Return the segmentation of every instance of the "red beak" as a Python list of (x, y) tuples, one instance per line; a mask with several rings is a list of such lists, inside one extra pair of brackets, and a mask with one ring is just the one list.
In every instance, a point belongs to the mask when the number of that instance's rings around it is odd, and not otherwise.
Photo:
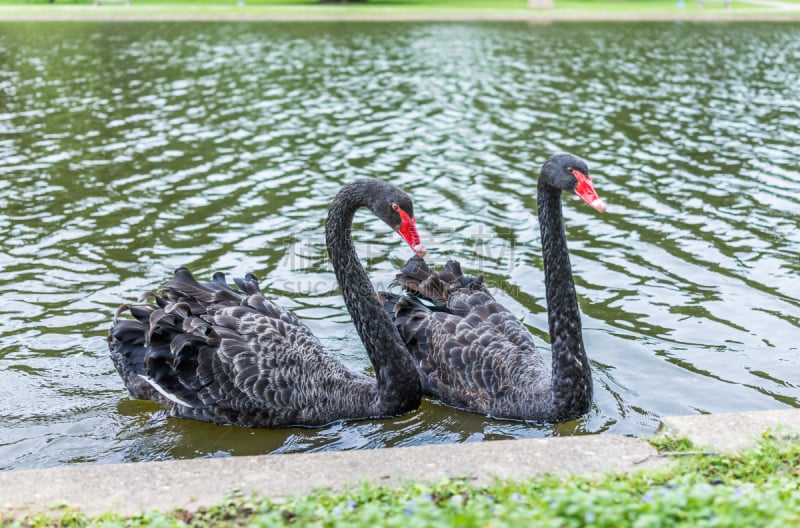
[(581, 172), (573, 169), (571, 172), (578, 182), (575, 189), (575, 194), (596, 210), (600, 212), (604, 212), (606, 208), (604, 201), (600, 199), (596, 191), (593, 186), (589, 177)]
[(421, 245), (419, 236), (416, 227), (415, 218), (409, 217), (407, 213), (402, 209), (398, 209), (398, 212), (401, 218), (401, 225), (398, 230), (398, 232), (409, 245), (415, 254), (422, 257), (426, 254), (426, 249)]

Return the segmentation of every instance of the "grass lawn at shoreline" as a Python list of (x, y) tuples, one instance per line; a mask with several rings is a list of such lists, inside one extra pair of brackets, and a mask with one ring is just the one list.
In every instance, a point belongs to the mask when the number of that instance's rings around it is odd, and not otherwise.
[[(398, 19), (423, 19), (427, 17), (438, 19), (503, 19), (596, 18), (620, 16), (632, 17), (689, 18), (707, 19), (722, 18), (774, 17), (800, 19), (800, 0), (780, 0), (784, 7), (754, 3), (743, 0), (733, 0), (730, 8), (725, 8), (721, 0), (704, 0), (703, 7), (698, 7), (694, 0), (685, 0), (684, 8), (679, 7), (676, 0), (556, 0), (554, 9), (536, 10), (527, 8), (527, 0), (373, 0), (348, 4), (332, 3), (320, 3), (316, 0), (247, 0), (244, 7), (237, 5), (237, 0), (131, 0), (131, 6), (116, 3), (93, 6), (93, 0), (56, 0), (52, 4), (45, 0), (0, 0), (0, 18), (45, 18), (49, 17), (122, 18), (173, 17), (177, 19), (194, 17), (257, 18), (327, 18), (368, 17)], [(756, 2), (770, 0), (752, 0)]]
[(292, 526), (413, 527), (417, 526), (508, 527), (530, 526), (547, 527), (581, 526), (608, 527), (629, 526), (662, 528), (677, 527), (800, 526), (800, 439), (796, 436), (766, 436), (755, 448), (738, 455), (722, 455), (697, 451), (687, 442), (657, 436), (653, 441), (663, 456), (673, 457), (674, 463), (628, 475), (610, 475), (594, 478), (579, 477), (563, 478), (550, 477), (522, 482), (498, 481), (488, 486), (474, 487), (464, 480), (453, 480), (432, 484), (410, 484), (397, 488), (376, 487), (365, 484), (345, 492), (321, 492), (286, 500), (235, 498), (226, 503), (194, 513), (179, 511), (171, 514), (152, 512), (130, 517), (108, 514), (92, 519), (73, 511), (64, 511), (60, 519), (37, 517), (16, 521), (0, 516), (0, 524), (11, 527), (167, 526), (171, 527), (264, 526)]

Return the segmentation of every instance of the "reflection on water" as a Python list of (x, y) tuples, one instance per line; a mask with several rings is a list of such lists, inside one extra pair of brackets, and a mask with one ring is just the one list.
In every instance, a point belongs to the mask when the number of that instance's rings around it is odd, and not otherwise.
[[(637, 435), (652, 433), (661, 415), (799, 407), (800, 248), (800, 173), (796, 164), (800, 132), (800, 75), (800, 26), (793, 24), (471, 24), (11, 23), (0, 25), (0, 413), (0, 468), (31, 468), (64, 464), (361, 448), (604, 432)], [(414, 197), (421, 234), (434, 263), (457, 257), (468, 271), (482, 271), (502, 302), (526, 322), (547, 351), (546, 311), (534, 192), (538, 167), (551, 154), (565, 149), (586, 158), (609, 211), (601, 216), (576, 200), (566, 200), (567, 229), (596, 391), (594, 408), (584, 419), (555, 425), (498, 421), (456, 411), (428, 399), (417, 412), (392, 420), (336, 424), (319, 429), (249, 430), (162, 418), (154, 404), (129, 400), (107, 356), (105, 335), (116, 306), (161, 283), (178, 265), (188, 265), (202, 278), (219, 269), (233, 276), (255, 271), (267, 293), (297, 313), (351, 367), (367, 371), (369, 364), (340, 298), (324, 250), (322, 228), (328, 203), (340, 186), (362, 176), (380, 177), (398, 184)], [(410, 253), (379, 221), (358, 215), (355, 238), (375, 283), (386, 285)]]

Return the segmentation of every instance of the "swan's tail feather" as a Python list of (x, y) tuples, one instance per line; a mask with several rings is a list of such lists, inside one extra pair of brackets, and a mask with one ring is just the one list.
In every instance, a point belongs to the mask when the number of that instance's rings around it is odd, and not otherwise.
[(230, 291), (235, 293), (235, 289), (234, 291), (227, 282), (226, 275), (222, 272), (215, 272), (212, 277), (212, 281), (209, 285), (213, 285), (219, 289)]
[(259, 287), (257, 278), (252, 274), (248, 273), (243, 280), (238, 278), (234, 279), (235, 282), (238, 287), (249, 295), (261, 294), (262, 292)]
[(423, 258), (419, 256), (414, 256), (402, 267), (400, 273), (405, 279), (412, 280), (419, 282), (423, 281), (433, 274), (432, 270), (427, 265)]
[(467, 294), (479, 291), (489, 293), (484, 283), (484, 276), (480, 274), (476, 276), (468, 276), (463, 274), (459, 263), (455, 261), (448, 261), (442, 271), (434, 272), (430, 269), (421, 257), (415, 256), (409, 260), (396, 277), (395, 282), (404, 287), (407, 291), (425, 298), (440, 306), (450, 306), (454, 294)]
[(472, 291), (485, 291), (484, 278), (484, 274), (479, 274), (474, 276), (464, 275), (461, 269), (460, 263), (456, 261), (448, 261), (445, 266), (443, 271), (437, 273), (440, 279), (450, 284), (451, 289), (462, 288)]
[[(260, 292), (255, 276), (249, 274), (243, 279), (234, 280), (243, 291), (238, 291), (227, 284), (224, 273), (215, 273), (210, 283), (199, 283), (186, 268), (178, 268), (173, 277), (154, 296), (155, 304), (120, 307), (107, 337), (111, 359), (133, 398), (152, 400), (167, 406), (177, 403), (197, 408), (207, 407), (209, 403), (199, 400), (198, 390), (213, 383), (212, 357), (221, 340), (207, 321), (219, 307), (247, 305), (248, 295)], [(131, 319), (120, 319), (121, 313), (130, 313)]]
[(172, 279), (167, 282), (158, 294), (173, 302), (188, 302), (193, 310), (200, 310), (205, 305), (225, 300), (235, 302), (241, 299), (241, 295), (226, 284), (224, 274), (216, 273), (212, 282), (203, 284), (199, 283), (186, 268), (178, 268)]
[(135, 320), (119, 320), (114, 323), (109, 333), (108, 342), (111, 359), (131, 396), (137, 399), (146, 399), (161, 402), (157, 392), (141, 378), (145, 372), (145, 351), (148, 347), (146, 340), (147, 327), (145, 323)]
[(447, 293), (448, 287), (447, 283), (441, 280), (438, 275), (429, 268), (422, 257), (414, 256), (407, 262), (396, 276), (395, 282), (400, 285), (409, 292), (424, 297), (429, 300), (436, 303), (445, 304), (447, 300)]
[(460, 263), (456, 261), (451, 260), (446, 263), (443, 271), (438, 273), (441, 279), (447, 282), (453, 282), (459, 279), (464, 276), (461, 269)]
[[(152, 305), (146, 305), (144, 306), (125, 306), (125, 308), (134, 318), (143, 323), (149, 322), (151, 315), (155, 310)], [(120, 314), (118, 310), (118, 317)]]

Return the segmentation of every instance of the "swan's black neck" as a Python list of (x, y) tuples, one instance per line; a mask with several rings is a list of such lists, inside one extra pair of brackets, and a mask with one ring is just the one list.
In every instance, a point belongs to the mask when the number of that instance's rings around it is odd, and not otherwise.
[(326, 224), (326, 243), (331, 262), (345, 302), (354, 324), (374, 368), (377, 380), (378, 394), (377, 411), (384, 416), (413, 410), (420, 404), (421, 386), (415, 366), (387, 312), (383, 308), (355, 250), (351, 234), (354, 215), (359, 208), (367, 207), (381, 195), (383, 183), (373, 180), (364, 180), (344, 187), (336, 196), (330, 208)]
[(552, 353), (552, 390), (554, 418), (577, 416), (588, 411), (592, 397), (592, 384), (591, 373), (582, 338), (581, 316), (576, 295), (567, 246), (562, 211), (561, 190), (549, 185), (542, 175), (538, 185), (538, 212), (544, 261), (545, 285)]

